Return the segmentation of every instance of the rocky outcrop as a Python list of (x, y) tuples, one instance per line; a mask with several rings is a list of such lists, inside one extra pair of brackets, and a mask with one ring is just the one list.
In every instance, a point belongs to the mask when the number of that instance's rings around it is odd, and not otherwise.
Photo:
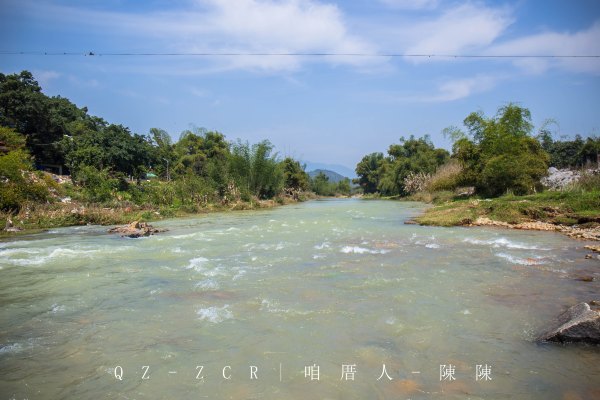
[(541, 179), (542, 186), (552, 190), (562, 190), (579, 181), (583, 176), (590, 175), (596, 175), (600, 174), (600, 168), (593, 169), (593, 168), (581, 171), (580, 170), (562, 169), (558, 169), (554, 167), (549, 167), (547, 176)]
[(545, 341), (566, 343), (571, 342), (579, 342), (593, 344), (600, 344), (600, 312), (591, 309), (590, 304), (586, 303), (579, 303), (558, 316), (549, 329), (538, 338), (539, 341)]
[(112, 228), (107, 232), (121, 234), (122, 237), (139, 238), (139, 237), (148, 236), (158, 233), (166, 231), (165, 229), (155, 228), (146, 222), (135, 221), (127, 225), (119, 226)]
[(564, 234), (572, 238), (586, 240), (600, 241), (600, 227), (590, 228), (582, 228), (570, 226), (560, 225), (539, 221), (524, 222), (516, 224), (511, 224), (506, 222), (493, 220), (486, 217), (480, 217), (469, 225), (474, 226), (491, 226), (502, 227), (512, 229), (530, 230), (551, 231), (556, 231)]
[(550, 189), (558, 190), (562, 190), (570, 184), (578, 181), (580, 177), (580, 172), (567, 169), (558, 169), (554, 167), (550, 167), (548, 170), (548, 175), (541, 179), (541, 184)]

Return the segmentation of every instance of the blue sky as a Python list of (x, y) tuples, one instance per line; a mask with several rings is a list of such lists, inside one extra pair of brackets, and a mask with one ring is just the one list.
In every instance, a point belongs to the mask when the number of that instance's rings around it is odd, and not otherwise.
[[(516, 1), (374, 0), (335, 1), (299, 0), (201, 0), (165, 1), (88, 0), (76, 1), (42, 0), (3, 0), (0, 9), (0, 52), (73, 52), (81, 55), (53, 56), (0, 54), (0, 72), (9, 73), (31, 70), (47, 95), (61, 95), (113, 123), (120, 123), (143, 135), (155, 126), (166, 130), (175, 138), (192, 124), (252, 142), (269, 139), (281, 154), (312, 161), (339, 164), (353, 168), (363, 155), (375, 151), (383, 151), (402, 136), (429, 134), (436, 146), (451, 147), (440, 131), (450, 125), (462, 126), (462, 120), (472, 111), (481, 110), (489, 116), (507, 102), (516, 102), (530, 109), (537, 129), (548, 117), (557, 121), (556, 136), (600, 135), (600, 59), (450, 58), (371, 57), (377, 54), (539, 55), (600, 55), (600, 3), (596, 0), (553, 1), (521, 0)], [(362, 57), (256, 56), (109, 56), (105, 53), (201, 53), (361, 53)], [(97, 56), (83, 56), (92, 50)]]

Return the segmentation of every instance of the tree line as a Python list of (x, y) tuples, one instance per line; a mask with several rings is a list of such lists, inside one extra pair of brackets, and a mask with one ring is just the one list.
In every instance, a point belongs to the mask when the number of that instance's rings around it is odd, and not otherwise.
[[(285, 194), (295, 196), (311, 187), (310, 178), (299, 161), (289, 157), (281, 159), (268, 139), (254, 144), (241, 141), (228, 141), (222, 133), (201, 128), (191, 128), (181, 133), (178, 140), (174, 142), (165, 130), (153, 127), (147, 135), (132, 133), (126, 126), (110, 123), (99, 117), (90, 115), (86, 107), (80, 108), (67, 99), (59, 96), (48, 97), (29, 71), (16, 74), (0, 74), (0, 192), (0, 208), (18, 210), (26, 201), (45, 201), (61, 189), (46, 176), (35, 171), (42, 169), (70, 174), (82, 200), (94, 202), (129, 201), (135, 203), (171, 206), (194, 205), (256, 199), (270, 199)], [(159, 179), (148, 181), (144, 178), (153, 176)]]
[(355, 181), (365, 193), (377, 193), (389, 196), (404, 196), (421, 191), (455, 190), (462, 187), (471, 188), (480, 195), (493, 197), (508, 193), (523, 195), (542, 190), (540, 179), (546, 175), (549, 167), (566, 168), (579, 168), (589, 165), (598, 166), (600, 149), (600, 138), (590, 137), (584, 140), (579, 135), (573, 140), (554, 140), (546, 125), (534, 136), (530, 110), (512, 103), (499, 108), (495, 116), (487, 117), (481, 112), (473, 112), (463, 120), (464, 128), (448, 127), (443, 133), (453, 141), (452, 152), (435, 147), (428, 136), (421, 138), (401, 138), (399, 144), (391, 144), (385, 156), (381, 151), (365, 155), (355, 168), (358, 177)]

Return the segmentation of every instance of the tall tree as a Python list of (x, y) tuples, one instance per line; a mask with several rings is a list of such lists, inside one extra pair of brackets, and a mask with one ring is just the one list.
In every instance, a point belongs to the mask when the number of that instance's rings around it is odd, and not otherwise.
[(290, 157), (286, 157), (282, 162), (283, 166), (284, 182), (284, 186), (286, 189), (299, 190), (307, 190), (309, 186), (309, 177), (302, 166), (301, 166), (300, 162)]
[(549, 157), (538, 140), (530, 136), (533, 127), (529, 110), (514, 104), (509, 104), (499, 108), (497, 114), (490, 118), (484, 116), (481, 112), (472, 113), (463, 120), (469, 134), (454, 143), (454, 155), (461, 163), (463, 167), (462, 183), (474, 185), (478, 192), (490, 196), (497, 196), (510, 191), (516, 194), (525, 194), (534, 191), (539, 182), (540, 178), (546, 174)]
[(114, 172), (119, 172), (136, 177), (141, 177), (152, 162), (152, 156), (153, 152), (150, 144), (145, 137), (137, 134), (132, 135), (127, 127), (111, 124), (97, 131), (93, 130), (86, 130), (77, 135), (63, 139), (62, 143), (66, 154), (67, 165), (76, 173), (77, 169), (86, 166), (91, 166), (99, 170), (109, 169)]
[(60, 97), (49, 97), (43, 94), (38, 83), (29, 71), (23, 71), (18, 74), (5, 75), (0, 73), (0, 125), (13, 128), (26, 136), (27, 148), (34, 157), (37, 164), (51, 164), (64, 165), (64, 156), (58, 143), (66, 135), (70, 134), (69, 127), (76, 121), (83, 121), (87, 116), (87, 110), (78, 108), (67, 99)]
[(364, 193), (376, 193), (380, 182), (381, 168), (385, 161), (383, 154), (378, 152), (365, 155), (357, 165), (355, 170), (358, 177), (353, 181), (362, 188)]

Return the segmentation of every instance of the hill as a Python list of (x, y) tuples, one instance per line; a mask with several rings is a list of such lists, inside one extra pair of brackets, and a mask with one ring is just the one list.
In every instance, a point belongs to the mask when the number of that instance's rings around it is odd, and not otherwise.
[(306, 165), (306, 171), (322, 170), (326, 170), (335, 172), (345, 177), (352, 179), (357, 177), (354, 170), (345, 166), (338, 164), (331, 164), (315, 162), (303, 160), (301, 163)]
[(308, 174), (311, 178), (312, 179), (316, 176), (321, 172), (326, 175), (329, 179), (329, 182), (333, 183), (337, 183), (347, 178), (347, 177), (344, 176), (336, 172), (330, 170), (322, 169), (318, 169), (308, 172)]

